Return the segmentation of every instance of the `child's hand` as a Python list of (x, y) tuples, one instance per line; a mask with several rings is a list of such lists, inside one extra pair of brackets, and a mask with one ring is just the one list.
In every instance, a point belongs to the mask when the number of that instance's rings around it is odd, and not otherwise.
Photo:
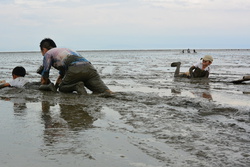
[(185, 75), (189, 77), (190, 77), (190, 72), (185, 72)]
[(5, 80), (1, 80), (3, 81), (0, 81), (0, 84), (5, 83), (7, 82)]

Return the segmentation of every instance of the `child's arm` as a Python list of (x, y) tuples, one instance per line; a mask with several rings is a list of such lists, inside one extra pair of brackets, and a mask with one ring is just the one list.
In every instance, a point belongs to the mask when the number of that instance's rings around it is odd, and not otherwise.
[(189, 69), (189, 74), (191, 78), (192, 76), (193, 70), (197, 67), (193, 66), (191, 66)]
[(10, 84), (8, 83), (0, 83), (0, 89), (6, 87), (10, 87)]
[(192, 73), (192, 72), (196, 67), (195, 66), (191, 66), (189, 69), (189, 72)]

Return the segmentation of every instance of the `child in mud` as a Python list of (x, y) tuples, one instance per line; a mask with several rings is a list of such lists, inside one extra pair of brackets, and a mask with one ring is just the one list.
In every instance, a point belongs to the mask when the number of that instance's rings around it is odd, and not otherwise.
[(22, 66), (19, 66), (15, 67), (12, 71), (12, 76), (13, 80), (9, 81), (11, 82), (0, 81), (0, 88), (8, 87), (12, 87), (23, 88), (26, 83), (28, 83), (28, 81), (25, 77), (24, 79), (25, 74), (26, 76), (26, 72), (25, 68), (22, 67)]
[(211, 65), (213, 61), (213, 57), (209, 55), (205, 55), (201, 60), (203, 61), (200, 61), (189, 68), (189, 71), (185, 73), (180, 73), (180, 68), (181, 62), (173, 62), (171, 65), (171, 67), (176, 67), (176, 68), (175, 72), (174, 77), (194, 78), (208, 78), (210, 71), (210, 65)]
[(4, 81), (6, 80), (0, 81), (0, 89), (6, 87), (26, 88), (30, 88), (44, 90), (48, 90), (53, 91), (55, 92), (56, 90), (53, 84), (44, 85), (42, 88), (39, 83), (39, 85), (37, 85), (37, 82), (30, 82), (25, 78), (26, 72), (25, 68), (21, 66), (16, 66), (12, 71), (12, 78), (14, 79), (9, 82)]

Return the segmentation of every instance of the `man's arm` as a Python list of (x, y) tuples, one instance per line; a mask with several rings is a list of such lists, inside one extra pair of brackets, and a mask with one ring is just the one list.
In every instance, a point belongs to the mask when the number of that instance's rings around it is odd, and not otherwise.
[(55, 86), (57, 89), (59, 86), (59, 85), (62, 81), (63, 76), (61, 75), (59, 75), (56, 81)]

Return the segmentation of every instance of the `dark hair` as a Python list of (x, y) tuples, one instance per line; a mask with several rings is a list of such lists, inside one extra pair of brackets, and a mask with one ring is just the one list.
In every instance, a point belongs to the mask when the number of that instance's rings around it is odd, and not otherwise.
[(45, 48), (49, 50), (53, 48), (57, 47), (55, 43), (52, 39), (48, 38), (44, 38), (40, 43), (40, 48), (42, 52), (42, 48)]
[(15, 67), (12, 71), (12, 75), (15, 75), (23, 77), (26, 75), (26, 71), (24, 67), (20, 66)]

